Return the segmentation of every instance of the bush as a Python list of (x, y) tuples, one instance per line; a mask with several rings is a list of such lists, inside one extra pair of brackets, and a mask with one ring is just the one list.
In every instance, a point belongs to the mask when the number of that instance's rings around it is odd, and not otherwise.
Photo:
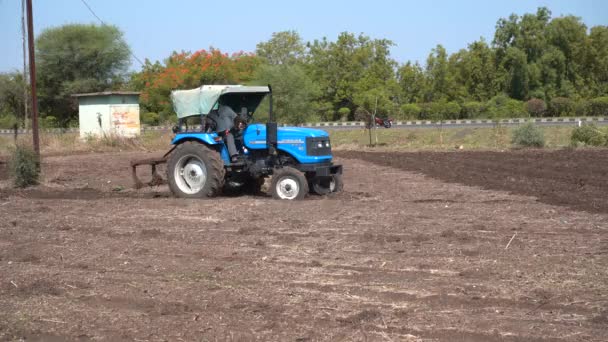
[(589, 114), (593, 116), (608, 116), (608, 96), (604, 97), (601, 97), (595, 98), (589, 101)]
[(552, 116), (573, 116), (575, 113), (575, 103), (571, 99), (563, 97), (556, 97), (552, 99), (551, 98), (549, 111)]
[(524, 147), (544, 147), (545, 143), (544, 136), (542, 130), (532, 123), (527, 123), (520, 126), (513, 131), (512, 144), (517, 146)]
[(524, 107), (523, 102), (516, 100), (510, 98), (505, 95), (498, 95), (488, 101), (487, 106), (487, 111), (490, 118), (509, 118), (524, 117), (528, 116), (528, 114)]
[(576, 116), (582, 117), (589, 116), (590, 114), (590, 102), (586, 100), (579, 100), (574, 104), (574, 108)]
[(457, 102), (447, 102), (443, 101), (441, 102), (435, 102), (424, 104), (421, 111), (421, 117), (427, 119), (435, 120), (458, 119), (460, 114), (461, 109)]
[(346, 107), (343, 107), (338, 109), (338, 114), (341, 121), (347, 121), (350, 113), (350, 109)]
[(0, 129), (14, 129), (15, 125), (19, 124), (17, 119), (14, 115), (10, 114), (3, 114), (5, 115), (0, 115)]
[(46, 129), (59, 127), (59, 124), (57, 118), (53, 116), (49, 115), (46, 116), (42, 117), (41, 117), (39, 121), (40, 128), (44, 128)]
[(571, 137), (571, 144), (574, 146), (582, 145), (595, 146), (603, 146), (608, 144), (608, 138), (607, 134), (601, 131), (597, 126), (592, 124), (588, 125), (584, 125), (580, 127), (576, 127), (572, 132)]
[(143, 114), (142, 114), (140, 118), (142, 123), (147, 125), (154, 126), (158, 125), (160, 122), (160, 115), (156, 113), (152, 112), (148, 112)]
[(401, 106), (401, 111), (399, 119), (406, 120), (415, 120), (419, 118), (422, 110), (421, 107), (416, 104), (405, 104)]
[(536, 98), (532, 98), (526, 102), (526, 109), (529, 115), (533, 117), (540, 117), (544, 115), (547, 109), (547, 107), (544, 101), (540, 99)]
[(31, 148), (19, 145), (17, 145), (13, 152), (10, 159), (10, 169), (14, 182), (15, 187), (23, 188), (29, 186), (38, 184), (39, 170), (38, 160), (34, 152)]
[(476, 118), (481, 117), (485, 110), (485, 107), (483, 103), (475, 101), (470, 101), (464, 103), (461, 108), (461, 117), (464, 118)]

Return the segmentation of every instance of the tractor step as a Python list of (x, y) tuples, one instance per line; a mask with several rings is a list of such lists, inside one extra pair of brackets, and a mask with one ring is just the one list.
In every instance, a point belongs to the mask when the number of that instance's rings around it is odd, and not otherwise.
[[(167, 181), (158, 174), (157, 169), (157, 165), (164, 164), (168, 162), (166, 156), (159, 158), (151, 158), (131, 161), (132, 174), (133, 180), (135, 184), (134, 186), (137, 190), (145, 186), (156, 186), (160, 185), (167, 184)], [(136, 167), (142, 165), (150, 165), (152, 178), (150, 181), (145, 183), (140, 180), (137, 175)]]

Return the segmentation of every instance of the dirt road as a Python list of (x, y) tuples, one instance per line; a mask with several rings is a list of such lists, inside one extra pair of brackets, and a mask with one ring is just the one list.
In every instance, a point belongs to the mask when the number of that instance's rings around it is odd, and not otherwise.
[[(4, 179), (0, 196), (0, 340), (20, 339), (39, 341), (88, 340), (161, 340), (389, 341), (608, 341), (608, 214), (600, 210), (584, 211), (540, 202), (534, 197), (514, 194), (438, 180), (446, 165), (437, 161), (437, 170), (407, 170), (375, 164), (342, 154), (340, 160), (345, 166), (345, 192), (329, 198), (312, 197), (302, 202), (279, 202), (263, 196), (190, 200), (170, 198), (166, 187), (140, 192), (130, 189), (128, 162), (136, 153), (46, 157), (44, 186), (24, 191), (9, 190)], [(501, 159), (495, 157), (482, 166), (493, 171)], [(426, 162), (438, 158), (421, 154), (409, 156)]]

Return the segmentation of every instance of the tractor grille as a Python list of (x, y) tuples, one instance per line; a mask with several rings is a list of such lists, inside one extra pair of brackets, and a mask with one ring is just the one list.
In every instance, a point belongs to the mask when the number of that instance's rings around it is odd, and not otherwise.
[(306, 145), (307, 155), (314, 156), (324, 156), (331, 155), (331, 145), (328, 137), (306, 137)]

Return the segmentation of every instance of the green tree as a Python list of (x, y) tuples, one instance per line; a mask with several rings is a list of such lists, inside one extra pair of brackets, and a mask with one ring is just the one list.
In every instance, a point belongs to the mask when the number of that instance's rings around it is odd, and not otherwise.
[(130, 61), (130, 51), (121, 31), (117, 27), (105, 25), (101, 26), (93, 25), (71, 24), (45, 30), (36, 38), (36, 57), (40, 105), (41, 113), (54, 116), (64, 125), (70, 120), (74, 118), (76, 113), (71, 96), (75, 93), (94, 92), (119, 88), (124, 84), (124, 80)]
[(395, 103), (398, 93), (398, 86), (395, 75), (396, 62), (390, 58), (390, 48), (393, 44), (390, 40), (382, 39), (371, 39), (364, 35), (356, 36), (352, 33), (344, 32), (339, 35), (337, 41), (331, 42), (324, 38), (307, 44), (309, 51), (309, 55), (307, 59), (307, 70), (309, 75), (319, 86), (322, 96), (318, 99), (320, 103), (331, 104), (333, 113), (344, 106), (353, 110), (359, 107), (363, 107), (369, 111), (373, 110), (378, 98), (379, 111), (387, 113), (395, 109)]
[(2, 73), (0, 76), (0, 124), (1, 128), (13, 128), (13, 126), (19, 122), (23, 122), (25, 116), (24, 107), (25, 96), (24, 91), (24, 84), (23, 75), (19, 73)]
[(417, 62), (412, 64), (410, 61), (400, 67), (397, 72), (397, 81), (399, 85), (401, 94), (401, 99), (404, 104), (415, 103), (423, 100), (424, 89), (426, 81), (424, 72), (421, 66)]
[(304, 55), (305, 51), (305, 47), (299, 34), (295, 31), (274, 32), (270, 41), (258, 43), (256, 47), (256, 55), (261, 58), (267, 63), (272, 65), (289, 64), (293, 64), (299, 61)]
[(271, 84), (273, 88), (273, 100), (274, 104), (273, 111), (274, 111), (277, 122), (297, 124), (303, 123), (310, 119), (312, 114), (316, 112), (316, 107), (312, 105), (313, 99), (318, 96), (318, 89), (311, 79), (307, 76), (303, 68), (297, 65), (283, 65), (266, 65), (259, 68), (256, 73), (255, 78), (255, 83), (260, 84)]
[(425, 97), (425, 101), (435, 101), (451, 99), (450, 94), (454, 86), (453, 80), (449, 72), (447, 51), (445, 49), (442, 45), (437, 45), (431, 52), (427, 58), (426, 73), (429, 85)]
[(486, 101), (495, 95), (498, 90), (496, 78), (495, 56), (494, 52), (482, 38), (469, 45), (467, 50), (462, 50), (454, 55), (452, 66), (452, 74), (454, 72), (455, 82), (464, 87), (465, 97), (478, 101)]

